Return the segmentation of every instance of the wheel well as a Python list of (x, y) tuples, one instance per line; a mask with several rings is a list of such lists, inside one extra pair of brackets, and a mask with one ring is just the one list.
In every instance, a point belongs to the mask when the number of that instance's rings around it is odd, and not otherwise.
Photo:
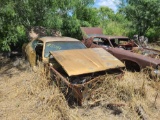
[(139, 64), (135, 62), (130, 60), (123, 60), (123, 61), (125, 65), (127, 70), (132, 71), (140, 72), (139, 71), (141, 70), (139, 65), (137, 65)]

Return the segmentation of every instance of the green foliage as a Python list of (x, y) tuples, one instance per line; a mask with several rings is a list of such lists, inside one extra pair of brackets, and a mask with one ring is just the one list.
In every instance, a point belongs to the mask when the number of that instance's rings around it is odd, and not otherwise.
[(121, 35), (126, 36), (127, 34), (127, 30), (122, 28), (125, 27), (121, 24), (116, 22), (109, 22), (106, 26), (106, 28), (104, 30), (104, 34), (111, 35)]
[[(138, 34), (141, 35), (147, 35), (145, 34), (150, 35), (147, 32), (152, 29), (152, 31), (156, 27), (154, 26), (159, 26), (160, 24), (159, 19), (160, 21), (160, 10), (159, 5), (160, 7), (160, 1), (158, 0), (128, 0), (126, 6), (122, 6), (120, 7), (124, 9), (121, 9), (126, 16), (127, 19), (131, 21), (133, 26)], [(123, 1), (125, 0), (120, 0)]]
[(63, 33), (61, 33), (67, 36), (71, 36), (75, 38), (79, 38), (80, 36), (80, 30), (79, 30), (81, 25), (80, 24), (79, 20), (77, 18), (69, 16), (70, 17), (65, 18), (63, 24)]
[(81, 21), (82, 25), (80, 25), (84, 27), (93, 26), (98, 26), (99, 24), (99, 17), (97, 16), (98, 12), (99, 11), (95, 8), (87, 7), (89, 8), (86, 7), (82, 8), (84, 7), (80, 8), (77, 8), (74, 14), (76, 15), (77, 19), (79, 19)]
[(160, 37), (159, 33), (160, 31), (160, 6), (160, 0), (120, 0), (122, 4), (119, 4), (119, 10), (116, 14), (114, 11), (107, 7), (94, 8), (92, 5), (94, 4), (94, 0), (38, 0), (40, 1), (34, 0), (15, 0), (17, 1), (9, 0), (0, 0), (0, 50), (6, 51), (10, 49), (10, 45), (15, 45), (23, 42), (27, 40), (26, 32), (28, 27), (35, 26), (42, 26), (48, 28), (56, 29), (61, 31), (63, 36), (68, 36), (76, 38), (81, 39), (82, 35), (81, 34), (80, 27), (99, 27), (103, 28), (104, 33), (108, 35), (119, 35), (132, 36), (133, 34), (146, 35), (150, 38), (156, 39)]
[[(89, 16), (93, 16), (88, 12), (93, 10), (88, 10), (87, 7), (88, 6), (92, 5), (94, 2), (94, 0), (76, 0), (78, 1), (72, 0), (38, 0), (40, 1), (34, 0), (15, 0), (17, 1), (9, 0), (0, 0), (0, 49), (4, 51), (6, 51), (10, 50), (10, 45), (12, 44), (16, 44), (20, 42), (26, 41), (27, 37), (25, 33), (30, 26), (43, 26), (48, 28), (57, 29), (62, 31), (63, 35), (74, 37), (79, 37), (75, 34), (79, 31), (79, 27), (82, 25), (90, 25), (91, 21), (94, 25), (96, 22), (96, 20), (91, 20), (86, 17), (87, 19), (88, 20), (82, 21), (81, 22), (81, 18), (77, 18), (77, 17), (73, 15), (74, 11), (79, 7), (87, 9), (87, 11), (86, 11)], [(85, 12), (82, 13), (85, 14)]]
[(59, 28), (61, 28), (63, 24), (63, 20), (61, 16), (60, 16), (55, 12), (56, 13), (51, 12), (47, 12), (49, 13), (46, 13), (44, 17), (43, 26), (46, 26), (48, 28), (53, 28), (59, 30), (61, 29)]
[(99, 9), (99, 13), (98, 13), (100, 20), (100, 27), (104, 29), (103, 30), (104, 34), (111, 35), (122, 35), (127, 36), (129, 33), (129, 27), (128, 27), (130, 23), (125, 17), (123, 14), (119, 13), (114, 13), (114, 11), (107, 7), (102, 7)]
[(151, 43), (152, 42), (159, 40), (160, 36), (159, 32), (160, 34), (160, 29), (156, 27), (152, 28), (151, 28), (147, 31), (146, 36), (148, 36)]

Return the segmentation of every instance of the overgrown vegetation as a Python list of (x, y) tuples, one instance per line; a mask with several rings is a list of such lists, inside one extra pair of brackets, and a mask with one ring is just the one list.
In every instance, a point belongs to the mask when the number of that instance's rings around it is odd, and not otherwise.
[[(106, 75), (105, 79), (93, 89), (88, 92), (90, 92), (89, 97), (85, 98), (84, 105), (83, 107), (74, 106), (74, 108), (70, 108), (64, 96), (61, 92), (58, 87), (53, 85), (53, 81), (47, 78), (42, 68), (39, 68), (37, 73), (31, 72), (27, 65), (24, 64), (24, 61), (20, 60), (17, 63), (7, 58), (0, 59), (0, 119), (18, 119), (22, 120), (35, 119), (41, 119), (54, 120), (52, 119), (69, 120), (108, 119), (124, 119), (122, 120), (146, 118), (159, 120), (160, 116), (160, 82), (149, 78), (148, 75), (142, 72), (138, 73), (137, 72), (133, 73), (126, 71), (124, 76), (122, 79), (118, 79), (111, 76)], [(27, 39), (26, 32), (29, 26), (43, 26), (47, 28), (52, 28), (61, 31), (63, 35), (82, 39), (80, 29), (81, 26), (94, 27), (94, 26), (103, 28), (104, 34), (113, 35), (120, 35), (131, 36), (134, 34), (145, 35), (149, 37), (149, 41), (157, 41), (160, 36), (159, 34), (160, 30), (159, 25), (160, 27), (160, 7), (159, 9), (160, 1), (158, 0), (120, 0), (122, 4), (119, 4), (119, 8), (116, 13), (108, 7), (93, 8), (94, 0), (41, 0), (37, 1), (33, 0), (19, 0), (15, 1), (11, 0), (0, 0), (0, 51), (8, 51), (12, 49), (12, 46), (21, 46)], [(155, 49), (158, 46), (154, 46)]]
[(37, 70), (37, 73), (31, 72), (26, 63), (22, 59), (20, 65), (14, 66), (15, 61), (5, 60), (3, 64), (0, 69), (0, 104), (1, 108), (0, 113), (0, 120), (9, 119), (32, 119), (63, 120), (84, 120), (99, 119), (104, 120), (109, 118), (118, 120), (121, 119), (125, 120), (132, 119), (139, 119), (144, 117), (148, 119), (153, 119), (158, 120), (160, 116), (160, 95), (159, 97), (160, 86), (159, 82), (149, 79), (148, 75), (142, 72), (138, 73), (138, 72), (133, 73), (131, 72), (125, 71), (125, 75), (120, 79), (115, 78), (112, 76), (107, 75), (101, 80), (103, 82), (95, 85), (94, 89), (90, 89), (87, 93), (89, 96), (85, 98), (84, 103), (82, 107), (74, 106), (74, 108), (70, 108), (64, 96), (59, 89), (59, 88), (53, 85), (54, 81), (46, 77), (46, 76), (41, 65)]
[(43, 0), (38, 1), (32, 0), (19, 0), (15, 1), (11, 0), (0, 0), (1, 4), (0, 5), (0, 49), (4, 51), (11, 50), (13, 46), (17, 46), (21, 47), (22, 43), (28, 40), (26, 34), (27, 28), (31, 26), (45, 26), (43, 27), (59, 30), (62, 32), (62, 35), (77, 38), (81, 40), (82, 38), (80, 30), (80, 27), (94, 27), (94, 26), (103, 28), (104, 34), (111, 35), (123, 35), (132, 37), (134, 33), (135, 34), (144, 35), (150, 38), (149, 41), (156, 40), (159, 38), (159, 32), (160, 30), (159, 25), (160, 7), (159, 9), (160, 1), (158, 0), (119, 0), (119, 8), (117, 12), (114, 11), (107, 7), (94, 8), (93, 3), (94, 5), (94, 0), (51, 0), (47, 0), (43, 1)]

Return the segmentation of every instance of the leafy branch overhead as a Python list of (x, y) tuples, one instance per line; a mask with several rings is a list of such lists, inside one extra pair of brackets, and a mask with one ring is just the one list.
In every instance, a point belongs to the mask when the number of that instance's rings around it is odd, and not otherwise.
[[(125, 3), (125, 5), (123, 4), (121, 4), (120, 8), (124, 13), (127, 19), (130, 20), (135, 28), (135, 29), (139, 35), (143, 35), (147, 34), (148, 31), (153, 28), (156, 29), (153, 27), (159, 26), (160, 24), (159, 19), (160, 21), (160, 1), (158, 0), (126, 0), (128, 1), (124, 0), (119, 0), (122, 2), (120, 3)], [(124, 2), (125, 1), (127, 2)]]
[(17, 45), (21, 46), (27, 39), (26, 32), (28, 28), (35, 26), (42, 26), (51, 29), (55, 29), (62, 32), (62, 35), (77, 38), (81, 40), (82, 38), (82, 34), (80, 31), (80, 27), (99, 27), (103, 28), (103, 33), (110, 35), (119, 35), (132, 36), (133, 34), (146, 35), (151, 39), (159, 38), (160, 27), (160, 7), (159, 9), (160, 4), (160, 0), (119, 0), (118, 10), (119, 11), (115, 12), (108, 7), (102, 7), (98, 8), (94, 7), (95, 0), (44, 0), (15, 0), (17, 1), (9, 0), (0, 0), (0, 50), (6, 51), (11, 50), (11, 46)]
[[(72, 0), (38, 0), (40, 1), (34, 0), (19, 0), (15, 1), (11, 0), (0, 0), (1, 4), (0, 5), (0, 46), (1, 50), (10, 50), (10, 46), (11, 44), (15, 44), (19, 42), (22, 43), (27, 40), (26, 33), (28, 27), (33, 26), (42, 26), (59, 30), (63, 28), (67, 29), (69, 26), (64, 23), (70, 19), (74, 19), (71, 16), (74, 10), (76, 9), (75, 6), (82, 5), (80, 6), (86, 7), (93, 3), (95, 1), (91, 0), (76, 0), (78, 1)], [(76, 26), (76, 30), (71, 30), (74, 34), (78, 31)], [(71, 23), (72, 25), (70, 26), (75, 26), (78, 24)], [(69, 31), (67, 32), (65, 31), (64, 30), (65, 34), (69, 33)]]

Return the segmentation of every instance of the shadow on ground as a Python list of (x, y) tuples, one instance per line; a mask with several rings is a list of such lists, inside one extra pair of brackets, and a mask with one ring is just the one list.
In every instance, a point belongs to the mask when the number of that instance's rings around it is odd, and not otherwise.
[(27, 60), (26, 60), (21, 56), (9, 57), (5, 57), (7, 56), (3, 57), (1, 54), (0, 59), (0, 74), (3, 75), (7, 75), (11, 77), (15, 74), (20, 72), (17, 71), (23, 71), (30, 70), (30, 66)]

